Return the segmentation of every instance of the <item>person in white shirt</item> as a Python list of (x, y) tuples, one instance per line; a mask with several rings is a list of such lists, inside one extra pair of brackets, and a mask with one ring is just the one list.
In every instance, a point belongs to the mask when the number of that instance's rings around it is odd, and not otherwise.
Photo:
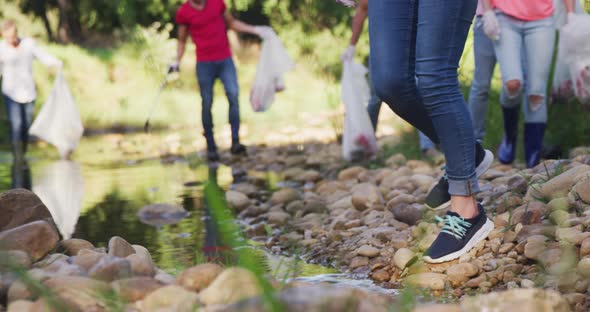
[(32, 122), (32, 118), (34, 107), (34, 103), (37, 96), (33, 75), (33, 60), (36, 59), (48, 67), (52, 67), (61, 68), (62, 62), (37, 47), (33, 39), (19, 37), (16, 23), (12, 20), (7, 20), (2, 23), (1, 27), (3, 40), (0, 43), (0, 71), (3, 78), (2, 83), (2, 94), (6, 109), (6, 114), (9, 120), (10, 128), (10, 137), (13, 149), (15, 163), (16, 162), (24, 161), (28, 140), (28, 130)]

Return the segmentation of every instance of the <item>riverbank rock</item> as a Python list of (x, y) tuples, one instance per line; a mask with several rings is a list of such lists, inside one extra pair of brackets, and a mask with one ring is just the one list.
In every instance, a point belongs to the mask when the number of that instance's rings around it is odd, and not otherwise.
[(199, 311), (199, 306), (198, 302), (199, 297), (196, 293), (190, 292), (179, 286), (174, 285), (170, 285), (158, 289), (147, 295), (138, 305), (140, 311), (144, 312), (163, 311), (186, 312)]
[(85, 240), (81, 239), (66, 239), (68, 240), (64, 240), (59, 243), (59, 247), (63, 253), (70, 256), (74, 256), (78, 255), (79, 251), (83, 249), (93, 249), (94, 245), (91, 243)]
[(271, 198), (271, 203), (275, 205), (279, 205), (280, 204), (285, 205), (300, 198), (299, 195), (298, 191), (292, 188), (285, 188), (273, 193), (273, 194)]
[(31, 223), (25, 224), (0, 233), (0, 245), (6, 250), (21, 250), (27, 253), (34, 262), (46, 256), (51, 251), (55, 249), (59, 240), (59, 236), (57, 231), (53, 225), (45, 221), (36, 221)]
[(124, 279), (112, 282), (111, 285), (115, 291), (124, 302), (135, 302), (143, 299), (149, 294), (162, 287), (164, 285), (150, 277), (133, 277), (135, 278)]
[(407, 248), (402, 248), (398, 250), (397, 250), (394, 256), (394, 263), (397, 268), (401, 270), (405, 268), (408, 262), (415, 256), (414, 252)]
[(358, 179), (359, 175), (367, 171), (368, 170), (364, 168), (359, 166), (353, 166), (355, 167), (350, 167), (339, 172), (338, 177), (338, 179), (343, 181), (348, 180), (354, 180)]
[(590, 179), (586, 179), (577, 183), (574, 187), (573, 191), (577, 197), (587, 204), (590, 204)]
[(380, 191), (378, 187), (372, 184), (368, 183), (363, 183), (355, 186), (352, 190), (352, 196), (351, 200), (354, 207), (361, 211), (379, 206), (383, 206), (383, 199)]
[(268, 218), (268, 223), (272, 225), (279, 226), (286, 224), (287, 222), (291, 217), (288, 213), (281, 211), (272, 211), (267, 214)]
[[(346, 311), (371, 312), (386, 312), (392, 310), (387, 308), (391, 303), (391, 299), (383, 295), (371, 294), (359, 289), (340, 287), (336, 287), (328, 285), (304, 285), (290, 285), (285, 289), (277, 294), (278, 301), (281, 305), (281, 311), (288, 312), (332, 312)], [(234, 304), (211, 309), (206, 311), (224, 312), (267, 311), (264, 301), (259, 297), (257, 297)]]
[(66, 277), (54, 277), (46, 280), (43, 284), (53, 291), (72, 311), (104, 311), (104, 304), (96, 294), (105, 294), (112, 290), (111, 286), (104, 282), (85, 277), (80, 277), (68, 276)]
[(457, 304), (428, 304), (426, 305), (420, 305), (416, 307), (413, 311), (414, 312), (464, 312), (461, 308), (461, 306)]
[(0, 232), (12, 229), (32, 222), (46, 220), (52, 220), (51, 213), (39, 198), (39, 197), (29, 190), (21, 189), (16, 189), (3, 192), (0, 196)]
[(558, 292), (549, 290), (535, 289), (512, 289), (502, 292), (492, 293), (475, 297), (469, 297), (462, 301), (461, 306), (463, 310), (467, 312), (476, 311), (508, 311), (531, 312), (545, 311), (560, 312), (566, 312), (571, 311), (567, 302)]
[(102, 253), (92, 250), (86, 249), (80, 251), (77, 256), (72, 258), (72, 263), (81, 267), (86, 271), (88, 271), (98, 263), (103, 257), (107, 256), (106, 253)]
[(561, 197), (566, 197), (572, 188), (577, 182), (587, 178), (588, 172), (590, 172), (590, 166), (586, 165), (580, 165), (572, 168), (563, 173), (562, 173), (546, 182), (529, 188), (525, 199), (531, 200), (537, 198), (542, 198), (548, 200), (550, 200)]
[(424, 288), (428, 288), (432, 290), (445, 290), (445, 283), (448, 277), (444, 274), (438, 273), (424, 272), (426, 273), (420, 273), (408, 276), (405, 281), (407, 284), (418, 287)]
[(580, 260), (577, 266), (577, 270), (579, 274), (587, 278), (590, 278), (590, 258), (584, 258)]
[(88, 273), (91, 277), (95, 279), (109, 282), (120, 279), (128, 278), (132, 277), (132, 270), (130, 261), (126, 259), (117, 257), (107, 256), (102, 258), (95, 266), (90, 269)]
[(30, 301), (24, 300), (19, 300), (11, 303), (8, 306), (7, 312), (38, 312), (34, 310), (33, 309), (34, 303)]
[(372, 246), (368, 245), (364, 245), (362, 246), (356, 250), (357, 255), (372, 258), (378, 256), (380, 252), (380, 250)]
[(180, 273), (176, 279), (177, 284), (181, 285), (188, 290), (199, 292), (204, 289), (208, 287), (218, 276), (223, 271), (222, 267), (216, 264), (207, 263), (205, 264), (201, 264), (187, 269)]
[(12, 250), (6, 251), (0, 250), (0, 273), (4, 270), (9, 270), (15, 267), (15, 266), (19, 268), (25, 269), (29, 269), (32, 265), (31, 259), (27, 253), (23, 251), (19, 250)]
[(231, 190), (227, 192), (226, 191), (225, 197), (226, 201), (230, 207), (234, 209), (239, 212), (247, 208), (250, 204), (250, 199), (244, 194), (237, 191), (233, 191)]
[(460, 263), (451, 266), (447, 269), (446, 273), (452, 285), (460, 285), (468, 281), (472, 277), (479, 273), (479, 268), (475, 265), (471, 263)]
[(409, 225), (416, 225), (423, 217), (425, 210), (424, 205), (414, 204), (401, 203), (392, 207), (391, 211), (396, 219)]
[(228, 304), (235, 303), (243, 299), (257, 296), (261, 294), (261, 289), (255, 275), (251, 272), (245, 269), (235, 267), (226, 269), (205, 289), (199, 294), (200, 300), (203, 303), (207, 305), (216, 304)]
[(132, 275), (135, 276), (144, 276), (153, 277), (156, 273), (156, 268), (151, 260), (141, 256), (137, 254), (132, 254), (125, 258), (129, 261), (131, 267)]
[(128, 243), (125, 239), (120, 237), (116, 236), (111, 238), (108, 244), (108, 255), (118, 257), (124, 258), (132, 254), (136, 253), (132, 245)]

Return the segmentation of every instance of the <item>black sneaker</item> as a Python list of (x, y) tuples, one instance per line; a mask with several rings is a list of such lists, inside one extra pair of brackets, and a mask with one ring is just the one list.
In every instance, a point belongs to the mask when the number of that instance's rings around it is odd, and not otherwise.
[[(427, 206), (432, 209), (442, 209), (447, 208), (451, 200), (451, 196), (449, 193), (449, 185), (446, 173), (431, 189), (425, 200)], [(478, 142), (476, 145), (476, 175), (478, 178), (484, 174), (490, 167), (493, 163), (494, 157), (492, 152), (483, 148)]]
[(232, 144), (230, 151), (232, 155), (247, 155), (247, 149), (245, 145), (238, 143), (236, 144)]
[(218, 162), (220, 158), (218, 153), (216, 152), (218, 151), (207, 151), (207, 158), (208, 162)]
[(488, 219), (482, 206), (478, 203), (479, 215), (470, 219), (465, 219), (454, 212), (447, 212), (444, 218), (437, 217), (437, 221), (444, 222), (444, 226), (434, 242), (425, 253), (423, 259), (429, 263), (440, 263), (450, 261), (458, 258), (467, 253), (479, 242), (486, 239), (489, 234), (494, 228), (493, 222)]

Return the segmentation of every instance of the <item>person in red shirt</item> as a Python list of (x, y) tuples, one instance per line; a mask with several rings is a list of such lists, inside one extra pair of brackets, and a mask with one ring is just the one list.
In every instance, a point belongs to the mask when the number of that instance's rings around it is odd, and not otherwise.
[(237, 32), (253, 34), (264, 38), (272, 29), (267, 26), (253, 26), (236, 19), (227, 11), (224, 0), (189, 0), (178, 8), (176, 15), (176, 22), (178, 26), (178, 47), (176, 61), (170, 65), (169, 71), (179, 71), (179, 64), (184, 54), (187, 40), (189, 33), (196, 46), (197, 70), (197, 79), (199, 84), (202, 101), (202, 122), (207, 143), (207, 157), (209, 161), (217, 161), (219, 158), (213, 132), (213, 123), (211, 111), (213, 100), (213, 87), (216, 80), (221, 79), (229, 102), (229, 120), (232, 132), (232, 140), (231, 153), (235, 155), (246, 155), (246, 147), (240, 143), (239, 132), (240, 124), (239, 101), (239, 90), (235, 66), (233, 61), (227, 34), (228, 28)]

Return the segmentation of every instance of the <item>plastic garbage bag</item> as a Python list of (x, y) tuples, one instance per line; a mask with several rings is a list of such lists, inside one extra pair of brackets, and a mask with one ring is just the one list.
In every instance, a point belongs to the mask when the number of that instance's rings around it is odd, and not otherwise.
[(269, 109), (274, 100), (275, 93), (285, 89), (285, 84), (283, 78), (284, 74), (294, 68), (295, 64), (288, 54), (286, 49), (274, 31), (271, 31), (263, 40), (262, 46), (256, 73), (255, 80), (251, 91), (250, 98), (252, 109), (256, 112), (263, 112)]
[[(590, 104), (590, 95), (584, 95), (584, 90), (590, 91), (589, 82), (583, 83), (584, 79), (584, 71), (585, 67), (590, 65), (588, 52), (590, 37), (590, 31), (588, 24), (581, 21), (588, 18), (579, 2), (575, 0), (575, 7), (576, 17), (570, 24), (566, 25), (566, 13), (563, 1), (558, 0), (554, 1), (555, 9), (554, 17), (556, 26), (560, 31), (557, 59), (556, 60), (552, 88), (552, 95), (555, 101), (566, 102), (575, 96), (584, 104)], [(590, 74), (590, 69), (585, 71)], [(586, 79), (590, 79), (589, 74)]]
[(376, 138), (374, 132), (366, 107), (370, 96), (370, 89), (366, 78), (367, 70), (364, 66), (353, 61), (343, 63), (343, 71), (341, 85), (341, 95), (345, 108), (344, 129), (342, 145), (344, 159), (348, 161), (353, 161), (374, 156), (377, 150)]
[(84, 187), (83, 179), (79, 165), (76, 162), (62, 160), (51, 164), (44, 168), (40, 176), (33, 182), (33, 192), (39, 197), (49, 210), (60, 232), (64, 239), (68, 239), (73, 234), (81, 212)]
[(37, 117), (30, 128), (29, 133), (55, 146), (58, 150), (61, 157), (66, 158), (78, 145), (83, 134), (84, 130), (79, 112), (69, 88), (61, 72), (59, 72), (50, 95), (41, 109)]

